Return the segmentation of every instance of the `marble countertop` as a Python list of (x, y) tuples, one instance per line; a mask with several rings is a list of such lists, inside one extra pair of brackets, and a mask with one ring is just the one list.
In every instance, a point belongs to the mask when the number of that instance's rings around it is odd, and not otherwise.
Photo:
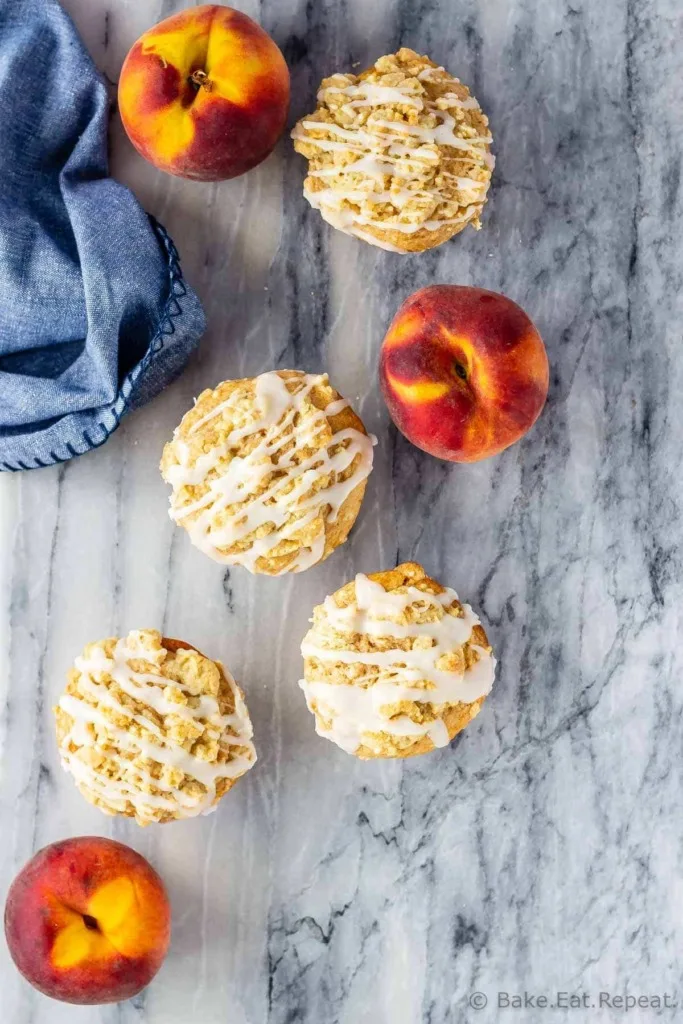
[[(415, 0), (238, 0), (277, 38), (292, 68), (292, 120), (310, 108), (321, 76), (407, 45), (430, 55), (469, 83), (490, 118), (498, 163), (482, 232), (468, 231), (437, 251), (411, 259), (375, 249), (329, 229), (300, 196), (304, 165), (286, 138), (263, 166), (235, 182), (201, 186), (157, 173), (133, 152), (115, 118), (112, 128), (113, 171), (170, 230), (208, 314), (209, 330), (187, 373), (153, 404), (129, 418), (105, 447), (68, 465), (0, 478), (0, 897), (31, 852), (58, 838), (82, 834), (114, 835), (149, 857), (168, 883), (175, 913), (172, 952), (153, 985), (133, 1001), (113, 1007), (75, 1008), (47, 1000), (21, 981), (0, 942), (2, 1024), (379, 1024), (623, 1019), (619, 1006), (574, 1010), (499, 1009), (498, 993), (621, 995), (666, 995), (683, 1003), (678, 957), (683, 941), (683, 789), (681, 775), (681, 548), (683, 420), (676, 410), (683, 384), (683, 206), (679, 189), (683, 131), (682, 10), (678, 0)], [(167, 518), (167, 490), (156, 469), (163, 442), (202, 387), (277, 366), (328, 372), (380, 439), (365, 505), (352, 539), (326, 563), (300, 576), (270, 580), (224, 569), (199, 555)], [(108, 819), (87, 804), (59, 768), (50, 711), (69, 663), (87, 640), (149, 624), (224, 659), (247, 689), (261, 760), (213, 817), (147, 829)], [(451, 747), (408, 763), (360, 763), (317, 736), (299, 690), (299, 644), (312, 606), (359, 570), (386, 568), (416, 558), (479, 609), (501, 662), (496, 685), (479, 718)], [(472, 466), (448, 466), (413, 449), (389, 424), (374, 377), (379, 343), (398, 304), (415, 288), (434, 282), (472, 283), (507, 293), (530, 312), (546, 340), (551, 363), (550, 403), (532, 434), (501, 456)], [(182, 6), (180, 0), (65, 0), (98, 65), (115, 82), (127, 49), (143, 29)], [(635, 1009), (629, 1021), (659, 1020), (653, 1010)]]

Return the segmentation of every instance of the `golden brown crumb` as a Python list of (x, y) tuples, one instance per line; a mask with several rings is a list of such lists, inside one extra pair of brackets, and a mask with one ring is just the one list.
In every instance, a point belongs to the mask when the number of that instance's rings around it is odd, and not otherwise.
[[(312, 626), (303, 642), (304, 678), (302, 685), (319, 731), (359, 758), (405, 757), (426, 753), (450, 740), (478, 714), (493, 679), (494, 661), (485, 631), (469, 608), (459, 602), (454, 594), (429, 577), (418, 563), (404, 563), (395, 569), (352, 580), (313, 611)], [(440, 673), (453, 673), (453, 683), (469, 678), (480, 661), (486, 670), (476, 699), (465, 701), (429, 701), (429, 693), (437, 688), (432, 678), (422, 678), (414, 665), (428, 665), (427, 674), (442, 680)], [(391, 724), (393, 729), (365, 729), (365, 715), (368, 721)], [(358, 586), (367, 587), (368, 580), (375, 585), (362, 606)], [(400, 690), (424, 691), (424, 698), (412, 699)], [(385, 696), (380, 702), (374, 699), (374, 687), (380, 685)], [(383, 593), (405, 597), (404, 601), (384, 601)], [(424, 661), (419, 653), (435, 650), (433, 658)], [(463, 624), (447, 628), (451, 618)], [(407, 720), (419, 728), (400, 726)], [(413, 658), (401, 658), (402, 652), (411, 653)]]
[(296, 150), (310, 162), (304, 186), (305, 197), (334, 226), (382, 247), (401, 252), (416, 252), (435, 247), (462, 230), (468, 223), (479, 229), (493, 166), (487, 119), (465, 85), (424, 56), (404, 47), (395, 54), (384, 56), (360, 75), (338, 73), (322, 81), (316, 111), (300, 120), (292, 133)]
[(241, 690), (219, 662), (214, 662), (183, 642), (164, 638), (155, 630), (131, 631), (125, 639), (110, 638), (87, 645), (68, 675), (67, 686), (55, 710), (57, 738), (63, 766), (71, 772), (83, 796), (106, 813), (134, 817), (142, 826), (153, 821), (164, 822), (208, 812), (255, 761), (251, 725)]
[[(259, 377), (228, 381), (202, 393), (164, 449), (161, 465), (162, 475), (172, 485), (171, 516), (188, 531), (193, 542), (210, 557), (228, 564), (243, 564), (253, 572), (275, 575), (304, 569), (322, 560), (344, 542), (358, 515), (372, 461), (372, 444), (360, 419), (329, 383), (327, 376), (313, 377), (298, 371), (280, 371)], [(277, 422), (262, 426), (264, 410), (258, 397), (265, 378), (270, 390), (275, 377), (293, 404)]]

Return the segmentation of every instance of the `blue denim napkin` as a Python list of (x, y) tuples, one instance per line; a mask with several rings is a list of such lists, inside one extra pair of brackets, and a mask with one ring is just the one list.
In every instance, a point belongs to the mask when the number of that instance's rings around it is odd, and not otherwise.
[(107, 152), (108, 99), (106, 89), (69, 18), (55, 0), (0, 0), (0, 470), (30, 469), (62, 461), (101, 445), (118, 425), (123, 415), (154, 397), (181, 370), (206, 327), (199, 300), (183, 281), (175, 248), (165, 231), (145, 214), (129, 190), (108, 177)]

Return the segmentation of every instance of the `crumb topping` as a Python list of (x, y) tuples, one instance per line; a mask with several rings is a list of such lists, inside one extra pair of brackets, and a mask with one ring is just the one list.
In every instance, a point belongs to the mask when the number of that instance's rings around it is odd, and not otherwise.
[(218, 800), (256, 761), (250, 718), (239, 687), (222, 665), (175, 641), (166, 641), (154, 630), (131, 631), (126, 638), (111, 638), (87, 645), (69, 673), (66, 689), (55, 709), (59, 749), (63, 767), (72, 774), (84, 797), (107, 813), (132, 816), (142, 825), (211, 812)]
[(472, 609), (459, 601), (455, 592), (431, 581), (420, 567), (409, 563), (391, 572), (368, 577), (361, 574), (314, 610), (311, 628), (302, 643), (304, 678), (300, 683), (317, 723), (317, 730), (352, 754), (365, 747), (377, 756), (396, 756), (427, 736), (434, 746), (445, 745), (451, 737), (443, 719), (452, 708), (476, 703), (491, 690), (495, 665), (487, 637)]
[(161, 474), (172, 487), (170, 516), (187, 530), (193, 543), (215, 560), (230, 564), (241, 564), (253, 572), (280, 573), (305, 570), (331, 552), (330, 529), (350, 509), (355, 491), (358, 505), (371, 468), (373, 442), (350, 407), (329, 384), (328, 378), (291, 371), (265, 373), (256, 378), (228, 382), (202, 394), (164, 449)]
[[(304, 197), (334, 226), (380, 246), (401, 252), (430, 247), (426, 235), (437, 233), (441, 242), (470, 224), (479, 229), (479, 217), (485, 203), (494, 161), (490, 151), (491, 138), (487, 119), (465, 85), (428, 59), (405, 47), (392, 55), (384, 56), (360, 76), (338, 73), (322, 81), (316, 111), (298, 122), (292, 133), (296, 151), (309, 159), (309, 170), (304, 185)], [(417, 234), (425, 244), (418, 246)]]

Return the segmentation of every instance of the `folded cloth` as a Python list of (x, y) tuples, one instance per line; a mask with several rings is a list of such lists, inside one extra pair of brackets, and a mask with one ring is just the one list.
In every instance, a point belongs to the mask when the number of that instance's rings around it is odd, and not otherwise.
[(101, 445), (117, 427), (123, 415), (154, 397), (182, 368), (206, 326), (200, 303), (181, 276), (176, 249), (163, 229), (146, 215), (128, 189), (108, 177), (107, 150), (108, 100), (106, 88), (68, 17), (55, 0), (0, 0), (0, 470), (29, 469), (63, 461)]

